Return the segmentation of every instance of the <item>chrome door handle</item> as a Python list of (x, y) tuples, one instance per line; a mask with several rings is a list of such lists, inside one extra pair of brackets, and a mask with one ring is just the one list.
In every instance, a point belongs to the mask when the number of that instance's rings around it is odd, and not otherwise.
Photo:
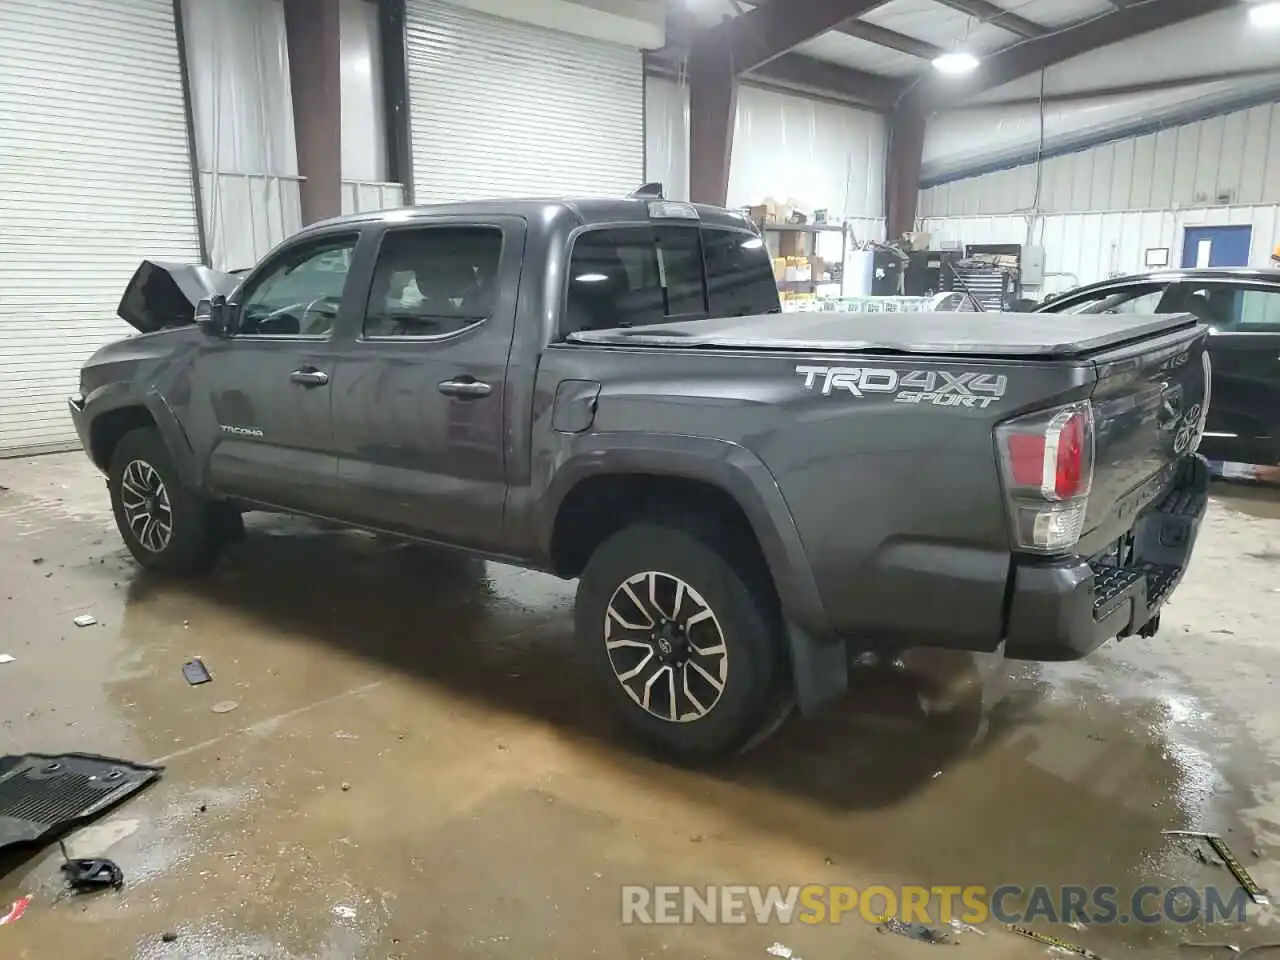
[(290, 381), (306, 386), (321, 386), (326, 385), (329, 381), (328, 373), (318, 370), (306, 369), (294, 370), (290, 375)]
[(438, 389), (442, 394), (466, 399), (479, 398), (489, 396), (492, 391), (491, 385), (482, 381), (472, 380), (447, 380), (438, 384)]

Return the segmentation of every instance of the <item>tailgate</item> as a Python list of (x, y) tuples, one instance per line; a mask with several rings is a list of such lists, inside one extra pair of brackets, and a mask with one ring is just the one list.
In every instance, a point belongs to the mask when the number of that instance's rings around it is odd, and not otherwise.
[(1095, 428), (1094, 480), (1089, 498), (1081, 547), (1084, 554), (1103, 549), (1131, 528), (1136, 516), (1170, 485), (1179, 462), (1195, 451), (1203, 432), (1211, 390), (1211, 370), (1207, 346), (1208, 327), (1201, 325), (1120, 348), (1094, 358), (1099, 379), (1092, 394)]

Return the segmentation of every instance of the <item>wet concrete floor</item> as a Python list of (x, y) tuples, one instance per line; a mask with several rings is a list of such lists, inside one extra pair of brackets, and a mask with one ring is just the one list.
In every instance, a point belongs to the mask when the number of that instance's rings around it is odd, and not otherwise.
[[(1123, 896), (1140, 884), (1234, 887), (1229, 873), (1159, 834), (1163, 828), (1219, 831), (1260, 885), (1280, 891), (1280, 713), (1274, 679), (1280, 672), (1280, 495), (1221, 490), (1206, 522), (1195, 561), (1156, 638), (1112, 644), (1082, 663), (1035, 666), (916, 654), (907, 673), (861, 673), (849, 701), (818, 721), (793, 720), (756, 752), (695, 771), (657, 763), (632, 749), (618, 731), (570, 640), (571, 585), (538, 574), (277, 517), (258, 521), (208, 580), (177, 584), (141, 574), (114, 532), (101, 479), (79, 455), (0, 461), (0, 651), (17, 659), (0, 666), (0, 753), (81, 751), (165, 764), (160, 782), (70, 838), (72, 855), (114, 857), (128, 877), (123, 891), (73, 899), (63, 894), (55, 846), (0, 857), (0, 907), (31, 893), (27, 914), (0, 930), (0, 957), (70, 960), (296, 958), (754, 958), (777, 940), (806, 958), (1042, 957), (1047, 949), (988, 923), (947, 949), (880, 932), (853, 913), (841, 923), (621, 925), (622, 886), (735, 884), (1116, 885)], [(1227, 957), (1231, 952), (1180, 948), (1184, 940), (1252, 945), (1280, 939), (1267, 909), (1251, 907), (1245, 924), (1065, 926), (1038, 919), (1028, 925), (1111, 957)], [(199, 655), (214, 682), (188, 687), (180, 666)], [(71, 623), (82, 612), (98, 618), (90, 628)]]

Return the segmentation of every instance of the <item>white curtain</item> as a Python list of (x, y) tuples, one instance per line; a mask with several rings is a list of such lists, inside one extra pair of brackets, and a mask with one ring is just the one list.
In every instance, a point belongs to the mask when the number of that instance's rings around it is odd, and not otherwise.
[(387, 181), (387, 165), (384, 85), (376, 5), (365, 0), (340, 0), (342, 161), (342, 176), (345, 182), (380, 183)]
[(297, 166), (286, 34), (282, 0), (183, 0), (182, 5), (198, 152), (202, 169), (218, 172), (296, 176)]
[[(784, 203), (794, 200), (804, 210), (827, 209), (834, 216), (872, 220), (884, 217), (884, 175), (887, 137), (884, 119), (868, 111), (744, 85), (739, 89), (727, 203), (730, 208), (758, 204), (768, 197)], [(646, 82), (646, 179), (664, 182), (669, 198), (688, 198), (688, 87), (661, 78), (647, 77)]]
[(301, 226), (296, 145), (283, 6), (281, 0), (181, 0), (207, 243), (213, 267), (230, 270), (253, 265), (265, 252)]

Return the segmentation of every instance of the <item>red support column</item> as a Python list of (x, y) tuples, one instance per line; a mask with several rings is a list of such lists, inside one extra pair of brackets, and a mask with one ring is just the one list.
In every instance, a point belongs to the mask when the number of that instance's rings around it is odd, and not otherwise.
[(306, 224), (341, 214), (341, 65), (339, 0), (284, 0), (285, 15), (298, 168), (302, 181), (300, 193), (302, 221)]
[(886, 236), (889, 241), (897, 240), (904, 233), (914, 230), (917, 211), (926, 119), (924, 113), (912, 102), (899, 107), (890, 117), (888, 161), (886, 172)]
[(690, 200), (723, 207), (726, 203), (736, 114), (737, 86), (730, 47), (715, 37), (708, 42), (695, 45), (688, 66), (690, 109), (689, 134)]

